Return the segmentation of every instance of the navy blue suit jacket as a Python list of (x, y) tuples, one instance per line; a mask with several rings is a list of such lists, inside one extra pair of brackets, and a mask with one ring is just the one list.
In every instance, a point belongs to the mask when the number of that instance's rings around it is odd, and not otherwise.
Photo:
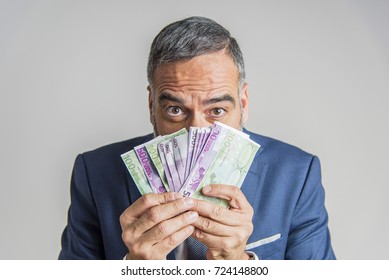
[[(261, 145), (241, 189), (254, 209), (253, 223), (255, 228), (248, 241), (247, 250), (252, 251), (261, 259), (334, 259), (328, 227), (328, 218), (324, 203), (324, 192), (321, 181), (320, 164), (318, 158), (294, 147), (276, 140), (245, 131), (250, 134), (250, 138)], [(62, 235), (62, 248), (59, 259), (121, 259), (127, 254), (127, 249), (122, 240), (119, 218), (123, 211), (141, 196), (119, 155), (153, 138), (149, 135), (110, 145), (79, 155), (75, 162), (71, 182), (71, 203), (68, 214), (68, 223)], [(168, 257), (174, 259), (174, 250)]]

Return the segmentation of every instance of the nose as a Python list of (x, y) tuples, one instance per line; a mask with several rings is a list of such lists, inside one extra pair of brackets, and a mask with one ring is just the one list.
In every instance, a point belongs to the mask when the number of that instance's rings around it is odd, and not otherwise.
[(186, 129), (187, 129), (188, 131), (191, 126), (196, 127), (207, 127), (213, 124), (209, 122), (204, 115), (205, 114), (199, 113), (195, 113), (193, 114), (192, 114), (191, 118), (189, 118)]

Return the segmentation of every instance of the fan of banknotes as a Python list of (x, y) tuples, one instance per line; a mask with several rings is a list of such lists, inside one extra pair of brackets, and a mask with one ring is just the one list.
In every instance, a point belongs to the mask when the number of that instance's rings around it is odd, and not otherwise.
[(215, 122), (211, 127), (191, 127), (188, 132), (185, 128), (171, 134), (156, 137), (150, 141), (136, 147), (132, 150), (121, 155), (128, 170), (141, 194), (154, 193), (160, 193), (171, 191), (181, 193), (184, 197), (191, 196), (195, 198), (210, 201), (217, 204), (226, 206), (226, 201), (201, 195), (201, 188), (210, 184), (226, 184), (240, 187), (260, 146), (249, 138), (249, 135), (219, 122)]

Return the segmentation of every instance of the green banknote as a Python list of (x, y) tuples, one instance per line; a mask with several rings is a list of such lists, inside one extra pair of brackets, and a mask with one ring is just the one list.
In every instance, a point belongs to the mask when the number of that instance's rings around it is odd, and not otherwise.
[(165, 174), (164, 169), (160, 156), (158, 152), (158, 144), (159, 144), (164, 141), (174, 138), (180, 135), (187, 134), (187, 130), (184, 128), (180, 130), (171, 134), (162, 136), (159, 136), (153, 139), (145, 144), (146, 149), (149, 154), (152, 161), (157, 170), (158, 173), (167, 191), (170, 191)]
[(223, 142), (221, 147), (208, 169), (205, 172), (205, 174), (198, 187), (193, 195), (194, 198), (206, 200), (224, 207), (228, 207), (228, 202), (219, 198), (208, 197), (201, 194), (201, 189), (205, 186), (212, 184), (223, 184), (241, 187), (247, 173), (260, 146), (260, 145), (246, 137), (233, 131), (229, 131)]
[(142, 195), (153, 192), (151, 187), (147, 179), (142, 166), (140, 163), (134, 150), (125, 153), (121, 155), (122, 159), (124, 162), (137, 187)]

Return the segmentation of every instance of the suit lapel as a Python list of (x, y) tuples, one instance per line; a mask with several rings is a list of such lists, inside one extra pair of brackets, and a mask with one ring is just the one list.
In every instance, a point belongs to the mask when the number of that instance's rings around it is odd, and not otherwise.
[(262, 147), (256, 155), (250, 168), (242, 185), (241, 189), (244, 194), (254, 210), (257, 209), (260, 198), (261, 192), (262, 192), (263, 184), (267, 169), (267, 164), (259, 160), (259, 157), (262, 151)]

